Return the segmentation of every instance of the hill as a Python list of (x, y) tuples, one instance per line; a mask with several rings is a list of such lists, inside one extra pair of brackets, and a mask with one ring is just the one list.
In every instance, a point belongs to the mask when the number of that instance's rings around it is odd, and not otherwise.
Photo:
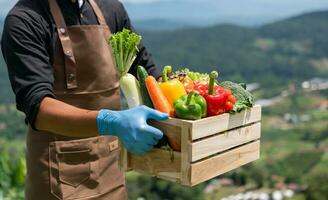
[(245, 1), (231, 0), (230, 1), (224, 0), (204, 0), (200, 1), (190, 0), (173, 0), (139, 1), (123, 0), (123, 2), (130, 15), (131, 19), (138, 20), (160, 19), (174, 21), (178, 20), (195, 26), (205, 26), (222, 23), (229, 23), (250, 26), (261, 25), (306, 12), (311, 12), (320, 9), (327, 9), (328, 5), (327, 1), (321, 0), (314, 3), (309, 0), (302, 1), (296, 0), (281, 1), (267, 0), (268, 1), (258, 0)]
[(284, 83), (306, 79), (315, 76), (327, 76), (328, 72), (327, 65), (323, 65), (328, 57), (328, 27), (324, 24), (328, 24), (328, 11), (306, 14), (256, 28), (252, 28), (230, 25), (221, 25), (205, 28), (193, 28), (169, 32), (154, 33), (148, 32), (143, 33), (145, 42), (154, 55), (159, 66), (170, 64), (177, 66), (189, 67), (196, 70), (205, 71), (216, 69), (220, 71), (224, 80), (229, 78), (243, 81), (256, 81), (266, 85), (277, 84), (277, 81)]
[[(206, 72), (215, 69), (221, 73), (221, 79), (231, 79), (237, 81), (258, 82), (265, 86), (284, 85), (292, 81), (299, 81), (317, 76), (328, 76), (328, 32), (328, 11), (321, 11), (294, 17), (274, 23), (269, 24), (259, 27), (252, 28), (226, 24), (209, 27), (199, 28), (190, 28), (173, 31), (157, 32), (141, 31), (145, 42), (147, 46), (153, 54), (158, 66), (170, 64), (176, 68), (188, 67), (195, 70)], [(0, 83), (2, 87), (0, 102), (5, 102), (12, 101), (11, 91), (6, 77), (7, 75), (4, 66), (0, 60)]]
[(156, 19), (151, 19), (149, 20), (138, 20), (132, 23), (137, 30), (146, 31), (152, 31), (156, 32), (163, 31), (172, 31), (189, 27), (193, 26), (185, 22), (173, 21), (174, 20)]
[[(328, 11), (321, 11), (317, 12), (309, 13), (303, 15), (290, 18), (289, 19), (266, 25), (262, 26), (259, 30), (263, 36), (270, 37), (276, 39), (300, 40), (305, 40), (309, 39), (313, 40), (313, 43), (318, 42), (324, 42), (322, 41), (318, 41), (324, 38), (322, 36), (326, 34), (328, 30), (328, 28), (326, 25), (328, 22)], [(328, 45), (320, 45), (320, 47), (326, 46)]]
[[(328, 157), (328, 128), (327, 124), (328, 116), (327, 108), (328, 90), (320, 91), (303, 90), (299, 88), (300, 84), (287, 84), (291, 82), (299, 81), (312, 76), (328, 76), (327, 24), (328, 12), (317, 12), (291, 18), (256, 28), (250, 28), (232, 25), (222, 25), (204, 28), (190, 28), (177, 31), (163, 32), (147, 32), (143, 34), (145, 41), (154, 54), (159, 66), (166, 64), (182, 67), (186, 66), (204, 72), (213, 69), (218, 69), (221, 73), (221, 79), (229, 79), (261, 82), (262, 87), (254, 92), (255, 98), (266, 98), (267, 94), (273, 91), (279, 93), (279, 101), (269, 107), (263, 107), (261, 150), (261, 159), (251, 164), (235, 170), (220, 177), (232, 182), (232, 186), (224, 187), (219, 185), (219, 180), (214, 180), (192, 188), (181, 187), (177, 184), (133, 173), (127, 174), (127, 183), (130, 199), (162, 199), (166, 197), (173, 200), (184, 199), (195, 199), (216, 200), (232, 195), (254, 191), (268, 194), (281, 189), (292, 188), (296, 192), (302, 192), (288, 200), (298, 200), (309, 199), (318, 200), (327, 199)], [(24, 155), (26, 127), (23, 123), (24, 115), (16, 111), (15, 105), (7, 102), (13, 102), (6, 71), (0, 55), (0, 177), (0, 192), (5, 198), (19, 200), (24, 198)]]

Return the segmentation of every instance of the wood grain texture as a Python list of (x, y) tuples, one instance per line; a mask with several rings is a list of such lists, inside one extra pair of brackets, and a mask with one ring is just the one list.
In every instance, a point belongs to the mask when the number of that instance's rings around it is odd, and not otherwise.
[(260, 141), (257, 141), (250, 143), (226, 152), (210, 158), (198, 162), (191, 165), (191, 182), (190, 186), (193, 186), (215, 177), (222, 174), (237, 168), (241, 166), (256, 160), (260, 158)]
[(190, 136), (191, 129), (188, 124), (184, 124), (182, 128), (182, 132), (181, 137), (182, 137), (181, 150), (181, 184), (186, 185), (190, 185), (190, 170), (191, 164), (190, 166), (191, 156), (191, 151), (190, 147), (191, 143), (191, 138), (190, 140), (191, 134)]
[(131, 167), (129, 165), (128, 156), (128, 152), (120, 142), (119, 146), (120, 144), (120, 170), (124, 172), (127, 172), (131, 170)]
[[(177, 151), (181, 151), (181, 131), (182, 123), (175, 123), (176, 119), (172, 121), (171, 119), (163, 122), (160, 122), (152, 120), (148, 123), (151, 125), (163, 131), (163, 132), (168, 138), (170, 142), (171, 146), (172, 145), (171, 143), (174, 142), (173, 147), (174, 147), (173, 149)], [(169, 121), (172, 123), (164, 123), (167, 122)], [(175, 121), (174, 122), (174, 123), (171, 122)]]
[(225, 132), (221, 134), (217, 135), (191, 143), (191, 148), (192, 154), (191, 161), (193, 162), (232, 148), (259, 139), (261, 135), (261, 123), (256, 123), (251, 125)]
[(201, 138), (206, 137), (222, 132), (249, 124), (257, 122), (261, 120), (261, 106), (256, 106), (252, 108), (241, 112), (241, 113), (232, 114), (228, 114), (228, 113), (213, 117), (203, 119), (192, 122), (192, 131), (191, 136), (192, 134), (192, 140), (196, 140)]
[(162, 130), (163, 132), (180, 146), (181, 152), (174, 152), (174, 159), (172, 162), (168, 151), (159, 149), (155, 149), (147, 154), (141, 156), (128, 154), (123, 151), (121, 158), (121, 166), (126, 170), (130, 169), (148, 175), (171, 181), (188, 186), (193, 186), (249, 163), (259, 158), (261, 126), (260, 122), (261, 118), (261, 106), (256, 106), (252, 108), (234, 115), (226, 114), (194, 121), (175, 119), (170, 119), (160, 122), (150, 121), (150, 124)]
[(171, 172), (162, 172), (164, 173), (159, 173), (155, 176), (158, 178), (169, 181), (179, 183), (181, 182), (181, 173)]
[(135, 171), (148, 174), (155, 176), (167, 176), (169, 179), (170, 177), (174, 179), (179, 178), (180, 173), (181, 169), (181, 153), (177, 152), (174, 152), (174, 157), (172, 161), (171, 160), (170, 156), (169, 151), (158, 149), (154, 149), (154, 150), (144, 155), (135, 155), (129, 154), (129, 166)]

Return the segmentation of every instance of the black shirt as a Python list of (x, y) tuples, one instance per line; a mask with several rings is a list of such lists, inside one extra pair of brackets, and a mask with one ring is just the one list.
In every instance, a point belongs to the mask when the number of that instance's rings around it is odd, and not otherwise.
[[(4, 58), (7, 64), (10, 79), (13, 90), (16, 96), (17, 109), (24, 112), (27, 120), (33, 127), (40, 103), (43, 98), (47, 96), (55, 98), (53, 91), (53, 87), (54, 81), (52, 65), (52, 58), (56, 42), (58, 38), (54, 21), (50, 12), (47, 0), (20, 0), (9, 13), (6, 18), (2, 38), (1, 45)], [(88, 1), (86, 0), (80, 9), (77, 1), (67, 0), (57, 0), (65, 19), (67, 26), (82, 24), (83, 25), (97, 24), (97, 19)], [(107, 23), (112, 33), (121, 31), (124, 27), (133, 30), (127, 12), (121, 3), (117, 0), (96, 0), (105, 17)], [(130, 73), (136, 75), (136, 66), (140, 65), (145, 66), (148, 72), (157, 78), (161, 74), (158, 68), (155, 67), (150, 54), (142, 44), (138, 47), (140, 51), (135, 62), (131, 68)]]

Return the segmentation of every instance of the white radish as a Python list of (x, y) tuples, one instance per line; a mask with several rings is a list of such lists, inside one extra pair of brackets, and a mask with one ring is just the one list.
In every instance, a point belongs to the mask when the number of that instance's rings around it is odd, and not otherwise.
[(140, 87), (138, 82), (136, 78), (132, 75), (128, 73), (127, 73), (121, 77), (120, 80), (120, 86), (124, 96), (126, 98), (127, 102), (129, 108), (131, 108), (142, 105), (143, 104), (142, 99), (142, 97), (140, 91)]

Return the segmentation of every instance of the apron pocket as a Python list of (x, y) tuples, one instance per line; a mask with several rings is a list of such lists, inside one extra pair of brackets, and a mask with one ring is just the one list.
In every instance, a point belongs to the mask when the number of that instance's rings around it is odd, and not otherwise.
[(58, 153), (59, 178), (62, 183), (76, 187), (83, 183), (85, 181), (89, 179), (91, 170), (90, 163), (90, 154), (89, 156), (90, 149), (87, 149), (83, 150), (67, 152), (64, 152)]
[[(67, 200), (77, 199), (75, 197), (79, 192), (80, 188), (90, 187), (94, 187), (94, 181), (92, 180), (93, 174), (92, 167), (94, 162), (97, 163), (97, 159), (93, 155), (92, 143), (97, 143), (97, 139), (93, 138), (87, 139), (81, 139), (66, 141), (57, 141), (51, 142), (49, 147), (50, 177), (50, 185), (51, 193), (59, 199), (62, 200), (64, 199)], [(92, 193), (90, 194), (82, 194), (81, 198), (85, 198), (94, 195), (98, 194), (97, 190)]]
[[(114, 137), (97, 137), (93, 138), (65, 141), (58, 141), (50, 143), (50, 152), (49, 156), (50, 166), (50, 181), (51, 193), (61, 200), (67, 200), (84, 199), (88, 198), (97, 199), (98, 196), (106, 196), (106, 199), (110, 199), (118, 195), (122, 197), (126, 196), (124, 176), (119, 167), (119, 151), (118, 140)], [(127, 198), (118, 198), (122, 200)]]

